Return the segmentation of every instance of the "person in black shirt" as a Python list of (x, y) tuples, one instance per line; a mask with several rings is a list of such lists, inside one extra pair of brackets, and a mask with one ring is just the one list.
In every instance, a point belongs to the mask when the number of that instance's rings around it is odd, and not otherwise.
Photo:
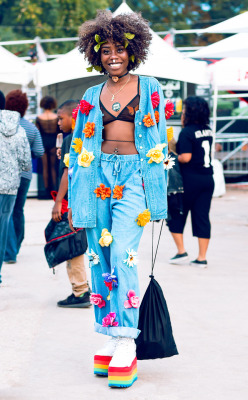
[(184, 101), (184, 106), (181, 117), (182, 127), (177, 144), (178, 160), (180, 164), (182, 173), (184, 190), (183, 201), (183, 214), (172, 220), (168, 225), (178, 250), (177, 255), (170, 260), (171, 264), (178, 264), (183, 262), (189, 257), (184, 247), (183, 236), (183, 232), (189, 210), (191, 213), (192, 226), (193, 236), (198, 237), (199, 249), (198, 258), (190, 263), (196, 266), (203, 267), (207, 266), (206, 254), (209, 244), (211, 227), (209, 217), (211, 201), (214, 189), (213, 170), (211, 163), (211, 156), (213, 141), (213, 134), (209, 126), (209, 119), (210, 111), (207, 103), (203, 98), (191, 96)]

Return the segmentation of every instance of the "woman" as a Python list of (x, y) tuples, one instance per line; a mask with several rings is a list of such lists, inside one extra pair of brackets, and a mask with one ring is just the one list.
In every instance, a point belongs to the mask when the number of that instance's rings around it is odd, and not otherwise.
[(79, 47), (92, 67), (109, 76), (106, 82), (87, 90), (79, 106), (70, 154), (69, 175), (69, 220), (72, 227), (85, 227), (88, 241), (93, 290), (91, 301), (95, 306), (95, 331), (111, 337), (107, 344), (95, 354), (95, 374), (108, 375), (109, 386), (128, 387), (137, 379), (137, 364), (134, 339), (139, 335), (138, 324), (139, 291), (137, 271), (137, 252), (144, 225), (150, 220), (158, 220), (166, 217), (166, 202), (162, 202), (160, 198), (166, 198), (166, 178), (163, 165), (166, 143), (165, 105), (162, 91), (158, 82), (154, 78), (140, 77), (129, 73), (146, 59), (151, 37), (147, 23), (139, 14), (123, 15), (113, 17), (109, 11), (104, 11), (99, 13), (96, 19), (83, 24), (80, 31)]
[(184, 188), (183, 203), (183, 214), (167, 222), (178, 250), (178, 254), (169, 261), (173, 264), (179, 264), (185, 261), (189, 257), (184, 247), (183, 232), (189, 210), (191, 213), (193, 236), (198, 237), (199, 250), (198, 257), (193, 261), (191, 261), (191, 265), (197, 266), (203, 268), (207, 267), (206, 253), (209, 245), (211, 227), (209, 217), (211, 201), (214, 189), (213, 170), (211, 163), (211, 155), (213, 140), (213, 134), (209, 127), (209, 119), (210, 113), (208, 104), (203, 98), (191, 96), (184, 101), (184, 106), (181, 117), (183, 129), (180, 133), (177, 145), (178, 161), (180, 162)]
[(50, 96), (46, 96), (41, 99), (40, 103), (40, 107), (44, 109), (43, 113), (36, 117), (36, 125), (40, 131), (45, 151), (42, 157), (42, 163), (43, 179), (46, 195), (51, 199), (50, 191), (56, 189), (57, 172), (56, 171), (56, 141), (57, 133), (59, 132), (57, 115), (52, 110), (56, 109), (57, 105), (56, 100)]

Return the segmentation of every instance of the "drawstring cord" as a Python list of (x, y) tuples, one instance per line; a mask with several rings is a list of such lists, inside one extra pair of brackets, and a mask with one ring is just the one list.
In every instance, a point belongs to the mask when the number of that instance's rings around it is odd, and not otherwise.
[(114, 154), (110, 154), (107, 158), (106, 160), (109, 161), (113, 161), (115, 159), (113, 174), (113, 175), (117, 175), (121, 170), (121, 163), (118, 157), (118, 155)]
[(152, 223), (152, 266), (151, 275), (149, 275), (150, 278), (154, 278), (153, 272), (157, 255), (159, 245), (161, 237), (162, 230), (164, 222), (164, 220), (162, 220), (159, 236), (156, 249), (155, 256), (154, 255), (154, 220)]

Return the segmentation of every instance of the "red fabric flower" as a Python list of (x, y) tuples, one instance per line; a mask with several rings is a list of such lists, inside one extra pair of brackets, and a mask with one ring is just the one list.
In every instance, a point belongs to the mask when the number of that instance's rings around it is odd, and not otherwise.
[(104, 283), (109, 290), (110, 291), (112, 291), (113, 287), (113, 282), (112, 281), (110, 282), (104, 281)]
[(95, 107), (88, 102), (84, 100), (81, 100), (79, 104), (79, 108), (81, 112), (87, 116), (88, 116), (89, 112), (91, 112), (89, 111)]
[(159, 105), (160, 101), (160, 97), (158, 93), (159, 92), (154, 92), (153, 94), (152, 92), (151, 98), (153, 109), (154, 109)]
[(72, 114), (72, 118), (76, 121), (79, 109), (79, 104), (74, 110), (73, 108)]
[(167, 121), (174, 113), (174, 104), (169, 100), (168, 99), (165, 107), (165, 115)]

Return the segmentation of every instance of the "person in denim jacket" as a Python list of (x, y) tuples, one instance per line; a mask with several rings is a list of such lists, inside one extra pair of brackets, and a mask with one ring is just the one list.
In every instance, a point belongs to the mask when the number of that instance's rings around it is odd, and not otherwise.
[(144, 226), (150, 221), (164, 219), (167, 215), (167, 173), (164, 169), (163, 161), (167, 153), (167, 141), (164, 98), (160, 85), (155, 78), (134, 75), (129, 73), (146, 60), (151, 39), (148, 23), (138, 14), (120, 15), (115, 17), (108, 11), (100, 11), (95, 20), (86, 22), (82, 25), (79, 36), (79, 48), (91, 65), (90, 70), (94, 68), (108, 76), (106, 82), (88, 89), (79, 105), (69, 158), (69, 186), (68, 190), (69, 212), (69, 221), (72, 229), (79, 227), (86, 228), (92, 277), (92, 290), (91, 301), (95, 307), (95, 331), (111, 337), (104, 347), (96, 352), (94, 359), (94, 373), (108, 376), (108, 386), (129, 387), (137, 378), (137, 368), (136, 349), (134, 340), (139, 335), (138, 322), (140, 301), (137, 268), (137, 253)]

